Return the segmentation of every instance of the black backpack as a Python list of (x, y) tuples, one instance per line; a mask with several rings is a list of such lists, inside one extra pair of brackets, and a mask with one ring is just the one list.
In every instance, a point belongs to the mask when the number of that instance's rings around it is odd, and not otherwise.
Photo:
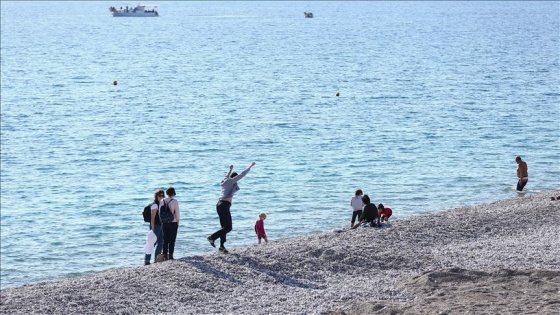
[(151, 207), (153, 204), (154, 203), (150, 203), (150, 204), (145, 207), (144, 206), (143, 214), (144, 222), (151, 222)]
[(169, 203), (165, 203), (165, 201), (163, 201), (163, 205), (160, 207), (159, 212), (159, 216), (162, 223), (168, 223), (172, 222), (175, 218), (169, 207), (169, 204), (173, 199), (172, 198), (169, 202)]

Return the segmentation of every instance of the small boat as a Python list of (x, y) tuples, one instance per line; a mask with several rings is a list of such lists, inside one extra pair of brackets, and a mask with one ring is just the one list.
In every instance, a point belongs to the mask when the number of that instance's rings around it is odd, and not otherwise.
[(312, 18), (314, 17), (312, 12), (304, 12), (305, 19), (306, 18)]
[(134, 8), (126, 6), (124, 9), (123, 7), (117, 8), (112, 6), (108, 9), (112, 13), (113, 17), (158, 17), (159, 15), (157, 11), (158, 5), (145, 5), (139, 4)]

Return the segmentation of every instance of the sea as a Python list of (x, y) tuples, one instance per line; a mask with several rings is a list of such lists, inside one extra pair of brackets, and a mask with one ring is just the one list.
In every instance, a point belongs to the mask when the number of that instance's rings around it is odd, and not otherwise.
[[(92, 274), (110, 269), (143, 265), (143, 250), (148, 224), (143, 222), (142, 210), (153, 198), (154, 189), (175, 187), (181, 215), (175, 258), (213, 253), (205, 237), (220, 228), (215, 206), (220, 193), (220, 182), (232, 164), (238, 173), (256, 161), (256, 165), (242, 181), (232, 204), (233, 228), (226, 244), (229, 249), (257, 245), (254, 223), (261, 211), (268, 215), (264, 225), (272, 247), (277, 241), (350, 227), (350, 200), (357, 188), (394, 211), (393, 220), (509, 198), (520, 198), (560, 187), (560, 2), (554, 1), (177, 1), (157, 2), (159, 18), (113, 18), (107, 8), (125, 6), (121, 1), (1, 1), (1, 289)], [(528, 163), (530, 178), (524, 194), (516, 193), (516, 155)], [(313, 12), (314, 18), (304, 18), (304, 12)]]

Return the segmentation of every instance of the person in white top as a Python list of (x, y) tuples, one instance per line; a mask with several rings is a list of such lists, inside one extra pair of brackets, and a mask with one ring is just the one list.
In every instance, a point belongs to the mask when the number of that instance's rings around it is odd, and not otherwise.
[(363, 193), (361, 189), (357, 189), (355, 193), (355, 196), (351, 198), (350, 205), (352, 208), (353, 213), (352, 214), (351, 224), (351, 228), (353, 227), (357, 217), (358, 219), (361, 215), (363, 206), (362, 197)]
[(163, 247), (162, 252), (163, 256), (167, 259), (174, 259), (173, 255), (174, 253), (175, 243), (178, 230), (179, 223), (180, 217), (179, 205), (178, 201), (174, 198), (176, 194), (174, 187), (169, 187), (166, 191), (167, 197), (160, 202), (160, 217), (161, 215), (161, 208), (164, 204), (167, 204), (174, 217), (173, 222), (162, 222), (163, 232)]
[[(150, 229), (154, 234), (157, 238), (157, 244), (154, 257), (154, 264), (156, 261), (157, 256), (161, 254), (162, 250), (163, 240), (163, 236), (162, 225), (160, 220), (158, 210), (159, 212), (159, 206), (160, 202), (164, 199), (165, 195), (163, 190), (157, 189), (154, 194), (154, 200), (150, 207), (151, 211)], [(149, 265), (151, 257), (151, 252), (145, 254), (145, 265)]]

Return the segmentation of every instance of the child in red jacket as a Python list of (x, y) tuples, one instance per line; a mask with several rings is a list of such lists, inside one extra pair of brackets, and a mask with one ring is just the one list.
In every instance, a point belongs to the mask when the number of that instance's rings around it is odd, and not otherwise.
[(390, 208), (386, 207), (384, 207), (384, 205), (380, 203), (378, 206), (378, 211), (380, 219), (381, 222), (386, 221), (384, 222), (388, 222), (389, 217), (392, 215), (392, 211)]
[(259, 246), (261, 243), (261, 239), (264, 239), (265, 243), (268, 243), (267, 237), (264, 228), (264, 221), (267, 217), (265, 213), (260, 213), (258, 219), (255, 224), (254, 228), (257, 235)]

